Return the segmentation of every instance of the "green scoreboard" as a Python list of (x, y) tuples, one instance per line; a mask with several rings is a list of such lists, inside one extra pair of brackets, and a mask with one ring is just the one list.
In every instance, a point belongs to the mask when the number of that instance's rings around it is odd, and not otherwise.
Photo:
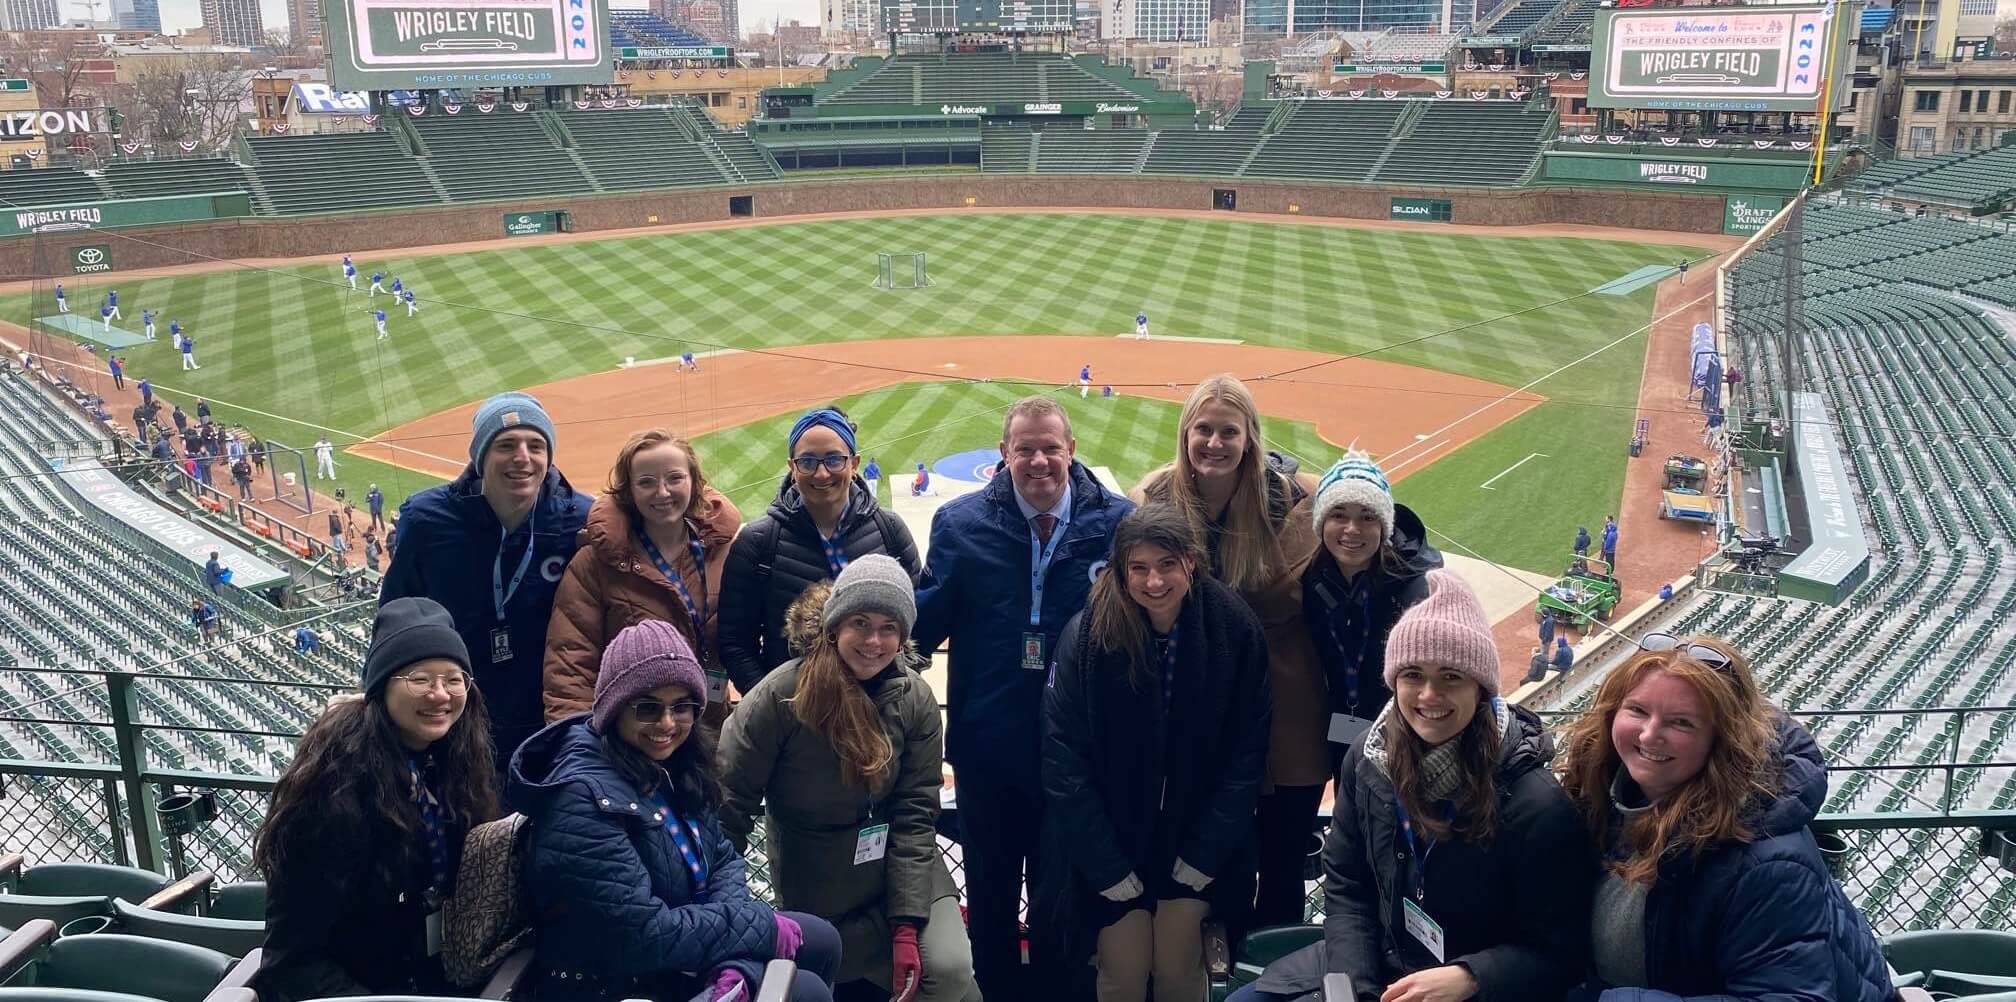
[(1828, 46), (1837, 18), (1859, 18), (1859, 4), (1822, 6), (1775, 6), (1602, 9), (1595, 22), (1588, 103), (1592, 107), (1775, 112), (1816, 111), (1828, 77), (1839, 76), (1848, 45)]
[(324, 0), (332, 86), (340, 90), (375, 90), (597, 84), (614, 82), (614, 55), (610, 46), (607, 0)]

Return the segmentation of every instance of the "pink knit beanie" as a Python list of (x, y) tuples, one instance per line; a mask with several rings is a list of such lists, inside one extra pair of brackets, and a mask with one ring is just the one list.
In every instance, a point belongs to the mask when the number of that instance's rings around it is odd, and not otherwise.
[(1399, 672), (1406, 667), (1451, 668), (1476, 681), (1487, 696), (1496, 696), (1500, 691), (1498, 655), (1488, 620), (1479, 598), (1455, 572), (1440, 568), (1427, 571), (1428, 597), (1406, 610), (1388, 636), (1385, 651), (1384, 682), (1392, 690)]
[(663, 686), (684, 685), (692, 694), (691, 698), (704, 706), (707, 701), (707, 686), (703, 671), (684, 635), (668, 622), (647, 619), (621, 630), (609, 643), (602, 656), (591, 708), (591, 724), (596, 734), (608, 734), (613, 720), (625, 705)]

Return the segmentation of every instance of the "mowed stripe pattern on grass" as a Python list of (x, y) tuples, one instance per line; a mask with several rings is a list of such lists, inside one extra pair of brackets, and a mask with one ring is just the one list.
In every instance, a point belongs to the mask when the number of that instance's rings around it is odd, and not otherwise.
[[(130, 372), (219, 401), (218, 414), (294, 444), (312, 443), (316, 430), (232, 410), (231, 403), (362, 435), (492, 393), (613, 367), (626, 357), (663, 358), (680, 352), (954, 333), (1124, 333), (1144, 310), (1159, 335), (1222, 337), (1343, 354), (1428, 338), (1375, 356), (1517, 385), (1646, 322), (1651, 290), (1622, 298), (1584, 295), (1606, 279), (1683, 256), (1679, 248), (1560, 238), (1535, 239), (1115, 215), (945, 215), (751, 227), (419, 258), (358, 259), (361, 286), (373, 270), (403, 279), (422, 296), (421, 315), (410, 319), (384, 295), (392, 338), (376, 341), (366, 296), (347, 292), (335, 263), (125, 282), (67, 283), (74, 302), (91, 303), (112, 285), (135, 323), (142, 307), (160, 309), (164, 339), (127, 351)], [(1627, 440), (1642, 342), (1535, 388), (1555, 401), (1525, 416), (1543, 438), (1588, 443), (1593, 461), (1542, 496), (1521, 493), (1509, 477), (1494, 502), (1513, 498), (1547, 507), (1615, 505), (1624, 469), (1609, 447)], [(901, 292), (872, 289), (877, 251), (928, 252), (934, 287)], [(1452, 483), (1420, 503), (1478, 538), (1484, 513)], [(169, 319), (180, 319), (197, 338), (201, 372), (182, 373), (164, 334)], [(1464, 451), (1488, 475), (1531, 450), (1525, 441), (1497, 450), (1493, 435)], [(779, 450), (750, 468), (732, 448), (710, 463), (717, 476), (747, 481), (779, 467)], [(1539, 551), (1491, 547), (1529, 568)], [(1060, 359), (1057, 382), (1072, 380), (1076, 364)], [(26, 319), (31, 304), (17, 296), (9, 315)], [(715, 387), (714, 393), (761, 393), (761, 388)], [(978, 389), (970, 399), (1006, 404)]]

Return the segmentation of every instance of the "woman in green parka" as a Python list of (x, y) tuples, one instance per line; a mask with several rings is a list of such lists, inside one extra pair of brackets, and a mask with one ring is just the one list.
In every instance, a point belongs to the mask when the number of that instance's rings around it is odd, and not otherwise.
[(896, 560), (872, 554), (852, 561), (831, 585), (816, 584), (791, 606), (785, 626), (799, 657), (768, 674), (742, 701), (723, 728), (719, 757), (725, 794), (721, 820), (731, 839), (744, 846), (759, 814), (765, 819), (770, 876), (781, 906), (825, 917), (840, 931), (843, 944), (839, 981), (866, 978), (899, 1002), (976, 1002), (981, 998), (972, 976), (971, 952), (953, 883), (936, 841), (942, 755), (942, 722), (936, 695), (902, 658), (916, 616), (912, 581)]

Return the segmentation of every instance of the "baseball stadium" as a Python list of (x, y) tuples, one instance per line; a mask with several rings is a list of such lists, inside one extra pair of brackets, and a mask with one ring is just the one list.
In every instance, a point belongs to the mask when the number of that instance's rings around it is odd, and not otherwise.
[[(368, 680), (407, 518), (480, 467), (494, 398), (527, 393), (547, 422), (551, 467), (583, 495), (601, 495), (634, 433), (666, 428), (747, 527), (783, 501), (808, 411), (843, 411), (874, 504), (901, 521), (930, 567), (942, 511), (1009, 479), (1004, 414), (1032, 395), (1062, 404), (1077, 460), (1113, 494), (1128, 495), (1187, 448), (1186, 403), (1202, 381), (1228, 373), (1250, 390), (1270, 468), (1315, 478), (1361, 452), (1486, 613), (1502, 699), (1550, 726), (1554, 749), (1647, 636), (1717, 636), (1744, 655), (1762, 697), (1811, 734), (1827, 773), (1809, 831), (1831, 878), (1876, 936), (1897, 986), (2000, 1002), (2016, 999), (2016, 284), (2016, 128), (1996, 144), (1911, 156), (1879, 137), (1865, 112), (1896, 38), (1928, 27), (1889, 7), (1505, 0), (1359, 11), (1360, 23), (1288, 37), (1220, 77), (1209, 101), (1182, 62), (1086, 43), (1072, 3), (876, 4), (875, 46), (789, 76), (696, 12), (456, 2), (461, 20), (374, 1), (322, 11), (320, 82), (262, 86), (212, 143), (145, 135), (113, 106), (0, 139), (0, 343), (0, 999), (251, 1001), (274, 915), (257, 836), (311, 726)], [(1327, 896), (1311, 855), (1301, 926), (1206, 931), (1210, 998), (1221, 1000), (1321, 933)], [(529, 944), (466, 988), (470, 998), (544, 998)], [(963, 901), (967, 881), (955, 765), (946, 765), (936, 839)], [(750, 893), (775, 904), (783, 890), (760, 825), (745, 851)], [(941, 702), (961, 683), (957, 634), (921, 673)], [(736, 107), (706, 83), (771, 73)], [(566, 559), (541, 563), (549, 609)], [(1337, 792), (1325, 792), (1312, 840), (1329, 827)]]

